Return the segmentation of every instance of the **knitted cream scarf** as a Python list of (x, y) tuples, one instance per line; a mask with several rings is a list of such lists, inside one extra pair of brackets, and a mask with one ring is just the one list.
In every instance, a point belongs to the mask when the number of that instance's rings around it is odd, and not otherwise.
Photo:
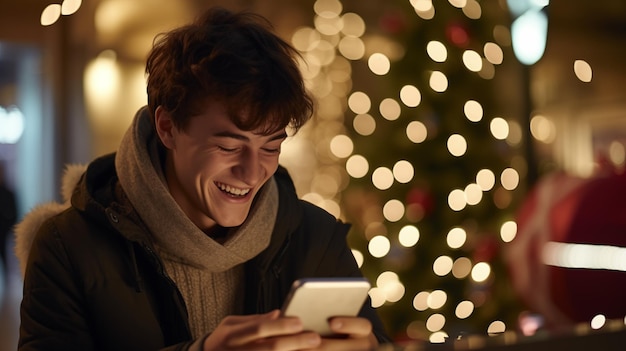
[(278, 203), (278, 189), (272, 177), (259, 192), (247, 219), (241, 226), (230, 229), (226, 241), (221, 244), (210, 238), (189, 219), (170, 195), (157, 153), (157, 137), (153, 130), (149, 112), (144, 107), (136, 115), (130, 128), (122, 139), (116, 158), (116, 168), (120, 182), (129, 199), (152, 234), (154, 243), (168, 273), (177, 285), (186, 302), (193, 336), (197, 337), (213, 330), (225, 315), (241, 312), (243, 284), (243, 270), (241, 264), (253, 258), (268, 246), (276, 218)]

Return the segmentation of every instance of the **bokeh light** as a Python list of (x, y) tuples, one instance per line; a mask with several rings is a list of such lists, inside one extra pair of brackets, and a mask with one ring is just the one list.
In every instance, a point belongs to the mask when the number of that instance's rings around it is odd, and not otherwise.
[(415, 246), (418, 242), (420, 237), (420, 233), (418, 228), (413, 225), (406, 225), (402, 227), (398, 234), (398, 239), (400, 244), (405, 247), (411, 247)]
[(391, 65), (389, 58), (385, 55), (381, 53), (374, 53), (369, 57), (368, 62), (368, 66), (373, 73), (377, 75), (384, 75), (388, 73), (390, 69)]
[(583, 60), (575, 60), (574, 65), (574, 71), (577, 78), (581, 81), (586, 83), (591, 82), (593, 74), (592, 72), (593, 72), (591, 67), (589, 63)]
[(385, 190), (390, 188), (394, 181), (393, 171), (388, 168), (384, 167), (380, 167), (375, 169), (372, 175), (372, 182), (375, 187), (381, 190)]
[(421, 143), (427, 139), (428, 133), (426, 126), (422, 122), (418, 121), (412, 121), (407, 125), (406, 132), (408, 139), (414, 143)]
[(388, 254), (391, 247), (390, 242), (387, 237), (380, 235), (373, 237), (370, 241), (368, 245), (368, 250), (370, 254), (374, 257), (379, 258), (386, 256)]

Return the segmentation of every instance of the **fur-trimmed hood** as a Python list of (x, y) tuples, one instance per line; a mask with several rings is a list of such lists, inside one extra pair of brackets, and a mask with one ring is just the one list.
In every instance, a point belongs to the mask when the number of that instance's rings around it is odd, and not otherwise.
[(32, 243), (41, 225), (48, 219), (62, 212), (70, 207), (70, 201), (74, 190), (88, 166), (81, 164), (71, 164), (66, 166), (63, 174), (61, 188), (62, 203), (54, 201), (40, 204), (36, 206), (23, 217), (22, 221), (15, 226), (15, 253), (18, 259), (22, 275), (24, 275), (28, 258)]

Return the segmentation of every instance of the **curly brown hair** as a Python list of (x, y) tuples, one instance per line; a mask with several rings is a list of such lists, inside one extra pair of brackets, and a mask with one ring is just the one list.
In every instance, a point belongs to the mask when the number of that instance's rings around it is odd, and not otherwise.
[(269, 134), (290, 126), (296, 131), (311, 117), (313, 110), (313, 101), (306, 90), (296, 60), (299, 54), (294, 48), (275, 34), (269, 21), (260, 15), (248, 12), (234, 13), (222, 8), (211, 8), (192, 23), (158, 36), (148, 57), (146, 66), (148, 105), (153, 117), (157, 107), (161, 106), (173, 116), (174, 123), (178, 128), (185, 129), (191, 116), (201, 112), (210, 97), (225, 105), (232, 121), (242, 130), (257, 130)]

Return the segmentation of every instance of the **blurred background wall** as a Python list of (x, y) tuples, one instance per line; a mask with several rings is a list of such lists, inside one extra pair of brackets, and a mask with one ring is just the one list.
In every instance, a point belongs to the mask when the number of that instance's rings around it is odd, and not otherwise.
[[(8, 184), (17, 191), (21, 215), (40, 202), (58, 200), (60, 179), (65, 163), (86, 163), (95, 157), (115, 150), (135, 111), (146, 103), (144, 61), (156, 34), (183, 24), (207, 7), (218, 5), (234, 10), (251, 10), (267, 17), (282, 37), (293, 44), (303, 55), (302, 71), (319, 104), (314, 120), (295, 137), (288, 140), (280, 161), (292, 171), (300, 195), (354, 225), (349, 240), (363, 269), (374, 284), (371, 296), (396, 340), (427, 339), (436, 340), (463, 332), (501, 331), (529, 326), (528, 312), (547, 323), (557, 314), (572, 323), (590, 319), (606, 308), (585, 300), (592, 308), (582, 316), (563, 306), (553, 306), (555, 300), (571, 297), (567, 286), (551, 287), (546, 267), (558, 267), (538, 260), (536, 250), (543, 249), (518, 238), (523, 234), (542, 243), (553, 240), (552, 219), (557, 193), (570, 194), (561, 181), (544, 185), (542, 179), (558, 171), (577, 181), (608, 173), (623, 174), (626, 139), (626, 94), (622, 86), (626, 80), (626, 3), (620, 0), (585, 1), (423, 0), (275, 0), (84, 0), (0, 0), (0, 159), (6, 164)], [(522, 28), (520, 39), (540, 48), (536, 61), (521, 63), (512, 24), (528, 12), (545, 14), (544, 30), (540, 20)], [(626, 247), (612, 234), (598, 242), (595, 235), (581, 241)], [(552, 193), (539, 203), (532, 195), (536, 188)], [(623, 215), (623, 201), (617, 201), (607, 210)], [(624, 270), (618, 270), (612, 281), (624, 282)], [(542, 284), (522, 279), (529, 276), (543, 276)], [(558, 214), (555, 220), (570, 223), (573, 218)], [(539, 230), (526, 230), (533, 221), (540, 221)], [(561, 241), (567, 241), (568, 231), (559, 233)], [(626, 307), (612, 312), (623, 317)], [(540, 291), (537, 299), (528, 290)]]

